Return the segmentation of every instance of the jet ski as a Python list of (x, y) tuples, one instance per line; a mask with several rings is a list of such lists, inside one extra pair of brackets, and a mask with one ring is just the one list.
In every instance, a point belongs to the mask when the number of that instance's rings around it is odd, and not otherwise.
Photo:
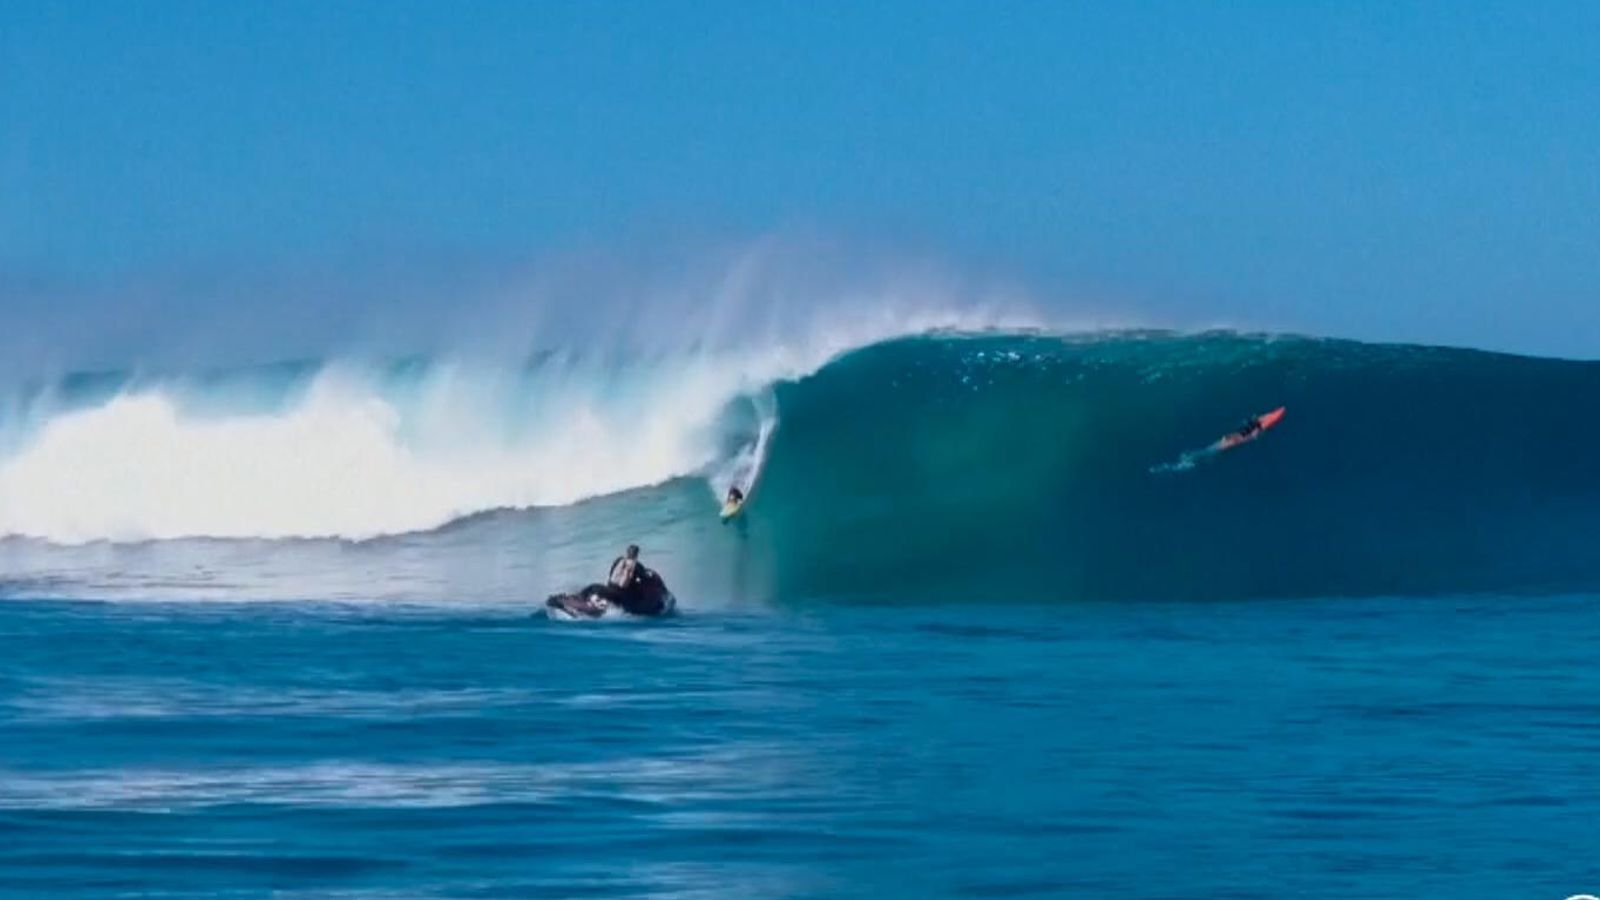
[(546, 617), (555, 620), (589, 620), (631, 618), (658, 618), (672, 615), (675, 610), (675, 598), (658, 574), (648, 569), (643, 569), (628, 589), (620, 591), (605, 585), (593, 584), (574, 592), (553, 594), (546, 599), (545, 610)]

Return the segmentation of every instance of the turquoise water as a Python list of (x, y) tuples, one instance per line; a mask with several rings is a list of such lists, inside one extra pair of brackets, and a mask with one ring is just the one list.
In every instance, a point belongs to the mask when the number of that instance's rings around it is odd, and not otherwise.
[(240, 604), (0, 603), (0, 887), (15, 896), (634, 896), (1561, 897), (1600, 886), (1595, 837), (1600, 791), (1592, 766), (1600, 747), (1597, 596), (1487, 596), (1184, 603), (818, 608), (804, 612), (726, 611), (658, 623), (586, 626), (529, 619), (521, 609), (284, 603)]
[[(1237, 335), (985, 333), (901, 338), (798, 362), (791, 352), (733, 360), (697, 352), (621, 363), (549, 353), (502, 369), (472, 361), (310, 362), (223, 372), (89, 374), (0, 389), (0, 891), (16, 896), (681, 897), (923, 896), (1559, 898), (1598, 891), (1600, 555), (1600, 425), (1583, 413), (1600, 393), (1600, 364), (1429, 348)], [(529, 616), (545, 595), (593, 581), (629, 541), (675, 590), (683, 616), (663, 622), (554, 623)], [(1151, 472), (1280, 404), (1288, 415), (1263, 438), (1178, 473)], [(744, 517), (719, 524), (719, 492), (759, 471)]]

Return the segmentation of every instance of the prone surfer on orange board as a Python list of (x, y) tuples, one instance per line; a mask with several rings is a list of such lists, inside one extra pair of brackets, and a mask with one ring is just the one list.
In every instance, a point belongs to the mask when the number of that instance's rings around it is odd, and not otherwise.
[(1149, 470), (1153, 473), (1162, 473), (1192, 469), (1198, 461), (1258, 438), (1267, 430), (1275, 425), (1284, 417), (1285, 407), (1279, 407), (1269, 412), (1250, 418), (1237, 430), (1226, 435), (1204, 449), (1185, 453), (1175, 462), (1154, 466)]
[(1220, 439), (1215, 446), (1220, 450), (1229, 448), (1254, 439), (1281, 420), (1285, 412), (1285, 407), (1280, 407), (1267, 413), (1248, 419), (1239, 430)]

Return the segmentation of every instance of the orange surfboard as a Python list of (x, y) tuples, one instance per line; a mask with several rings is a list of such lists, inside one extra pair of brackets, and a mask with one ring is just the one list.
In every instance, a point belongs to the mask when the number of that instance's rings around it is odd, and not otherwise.
[(1255, 417), (1256, 429), (1248, 433), (1240, 432), (1234, 432), (1220, 439), (1216, 445), (1218, 449), (1227, 449), (1255, 439), (1279, 422), (1285, 414), (1285, 407), (1279, 407), (1271, 411)]

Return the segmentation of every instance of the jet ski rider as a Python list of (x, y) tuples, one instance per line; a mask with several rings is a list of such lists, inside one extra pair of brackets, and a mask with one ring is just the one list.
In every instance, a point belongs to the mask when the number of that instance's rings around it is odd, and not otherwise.
[[(624, 554), (613, 562), (609, 571), (607, 586), (616, 594), (625, 592), (632, 588), (638, 579), (642, 567), (639, 561), (639, 546), (631, 544), (626, 547)], [(616, 596), (608, 596), (607, 599), (615, 600)]]
[(606, 584), (590, 584), (577, 595), (589, 604), (613, 604), (634, 615), (656, 615), (662, 612), (665, 589), (658, 576), (639, 561), (639, 546), (629, 545), (622, 556), (613, 561)]

